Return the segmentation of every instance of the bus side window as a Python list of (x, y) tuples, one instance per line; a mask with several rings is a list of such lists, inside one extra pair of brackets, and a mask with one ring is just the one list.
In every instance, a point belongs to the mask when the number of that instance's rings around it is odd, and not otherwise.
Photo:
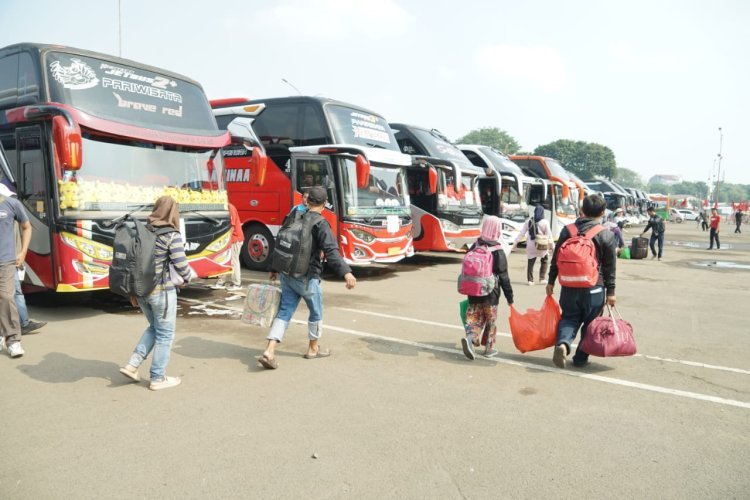
[(42, 133), (40, 125), (16, 129), (19, 155), (18, 174), (18, 196), (23, 202), (29, 212), (41, 220), (46, 222), (48, 209), (48, 192), (46, 180), (47, 178), (44, 161), (44, 153), (42, 149)]
[(0, 59), (0, 109), (8, 109), (16, 106), (17, 102), (18, 65), (19, 58), (18, 54), (13, 54)]
[(40, 88), (34, 64), (30, 54), (24, 52), (20, 54), (18, 77), (18, 105), (26, 105), (39, 103), (40, 98)]

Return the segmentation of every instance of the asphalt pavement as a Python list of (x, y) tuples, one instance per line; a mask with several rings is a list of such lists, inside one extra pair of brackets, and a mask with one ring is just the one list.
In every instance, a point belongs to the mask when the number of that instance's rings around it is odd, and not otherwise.
[[(1, 446), (5, 466), (0, 469), (0, 499), (78, 498), (473, 498), (747, 498), (750, 494), (750, 330), (747, 326), (750, 307), (750, 230), (735, 236), (729, 223), (722, 228), (722, 251), (707, 251), (708, 233), (687, 224), (668, 224), (664, 260), (618, 261), (617, 284), (618, 309), (634, 328), (639, 355), (628, 358), (594, 358), (587, 368), (559, 370), (551, 362), (552, 350), (520, 354), (508, 334), (508, 308), (501, 299), (497, 358), (468, 361), (461, 352), (456, 282), (461, 255), (426, 253), (394, 265), (377, 265), (357, 270), (358, 286), (349, 292), (340, 279), (326, 278), (323, 346), (333, 350), (331, 358), (304, 360), (307, 310), (302, 304), (278, 353), (279, 369), (266, 371), (256, 362), (265, 345), (265, 330), (240, 323), (243, 295), (208, 289), (209, 281), (189, 286), (181, 295), (177, 332), (168, 372), (184, 379), (179, 388), (150, 392), (147, 383), (131, 383), (117, 371), (127, 360), (146, 323), (143, 315), (109, 293), (29, 296), (31, 317), (51, 322), (38, 333), (23, 338), (26, 355), (16, 360), (0, 354), (0, 397), (5, 424)], [(545, 287), (525, 283), (525, 252), (510, 255), (510, 271), (517, 309), (541, 307)], [(264, 275), (243, 270), (245, 284), (265, 280)], [(641, 231), (634, 227), (626, 232), (627, 241)], [(140, 373), (148, 379), (148, 360)]]

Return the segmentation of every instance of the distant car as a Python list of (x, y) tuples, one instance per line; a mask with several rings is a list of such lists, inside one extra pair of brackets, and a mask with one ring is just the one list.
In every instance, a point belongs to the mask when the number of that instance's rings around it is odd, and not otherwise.
[(696, 221), (698, 217), (698, 213), (688, 209), (677, 209), (678, 212), (682, 215), (684, 220), (689, 221)]

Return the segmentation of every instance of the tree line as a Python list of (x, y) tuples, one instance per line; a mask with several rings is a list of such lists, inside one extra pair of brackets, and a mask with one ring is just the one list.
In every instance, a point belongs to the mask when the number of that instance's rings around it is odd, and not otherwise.
[[(477, 144), (493, 147), (509, 155), (513, 154), (546, 156), (559, 160), (563, 166), (585, 181), (599, 177), (613, 180), (622, 186), (645, 190), (654, 193), (688, 195), (703, 199), (707, 192), (707, 184), (703, 182), (683, 182), (672, 185), (646, 183), (638, 173), (632, 170), (617, 166), (614, 152), (608, 147), (601, 144), (561, 139), (537, 147), (531, 152), (522, 151), (521, 146), (516, 139), (507, 132), (496, 127), (483, 127), (471, 131), (457, 140), (456, 143)], [(750, 185), (742, 184), (721, 183), (719, 190), (719, 203), (728, 203), (750, 199)]]

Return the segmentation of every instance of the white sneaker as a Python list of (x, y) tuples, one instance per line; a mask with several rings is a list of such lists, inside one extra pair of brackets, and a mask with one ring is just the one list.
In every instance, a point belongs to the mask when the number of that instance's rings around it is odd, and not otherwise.
[(528, 281), (528, 285), (531, 286), (535, 285), (534, 284), (534, 281)]
[(215, 284), (210, 286), (211, 289), (218, 290), (225, 289), (225, 284), (222, 282), (218, 282)]
[(22, 347), (20, 342), (15, 342), (17, 343), (11, 344), (8, 346), (8, 350), (11, 358), (15, 358), (23, 356), (25, 353), (24, 349)]
[(151, 381), (149, 388), (154, 391), (174, 387), (180, 385), (181, 381), (180, 377), (174, 377), (166, 376), (161, 380)]
[(226, 287), (226, 290), (230, 292), (240, 291), (244, 289), (240, 286), (236, 285), (231, 285)]

